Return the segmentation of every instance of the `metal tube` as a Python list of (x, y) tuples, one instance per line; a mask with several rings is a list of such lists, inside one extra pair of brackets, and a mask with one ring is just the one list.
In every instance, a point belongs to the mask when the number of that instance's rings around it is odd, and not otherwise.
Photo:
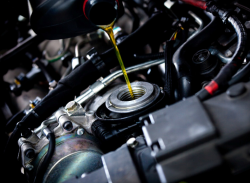
[[(75, 101), (81, 105), (82, 104), (90, 98), (96, 94), (111, 83), (113, 81), (119, 77), (123, 75), (122, 69), (117, 71), (111, 74), (102, 80), (99, 80), (89, 87), (82, 95), (75, 99)], [(127, 73), (130, 73), (142, 70), (164, 63), (166, 61), (163, 59), (159, 59), (155, 60), (147, 62), (133, 66), (129, 67), (126, 69)]]
[(76, 44), (75, 49), (75, 57), (79, 57), (80, 55), (80, 47), (87, 42), (84, 40)]
[(210, 47), (209, 50), (211, 53), (213, 55), (220, 59), (221, 61), (222, 62), (226, 64), (232, 61), (232, 57), (227, 57), (224, 55), (218, 50), (216, 48)]
[(34, 130), (35, 135), (36, 134), (43, 130), (45, 128), (50, 124), (56, 123), (57, 121), (56, 117), (54, 115), (52, 116), (47, 120), (43, 121), (42, 123), (39, 127)]
[(201, 19), (195, 14), (191, 11), (188, 11), (188, 14), (194, 18), (196, 23), (200, 26), (199, 27), (188, 39), (189, 40), (190, 39), (202, 30), (204, 26), (204, 24), (202, 20), (203, 19)]

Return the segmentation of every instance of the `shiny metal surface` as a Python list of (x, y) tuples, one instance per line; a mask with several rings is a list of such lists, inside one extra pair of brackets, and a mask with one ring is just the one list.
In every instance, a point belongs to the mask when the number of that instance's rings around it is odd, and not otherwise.
[[(49, 165), (44, 177), (43, 183), (52, 183), (50, 182), (56, 183), (63, 182), (67, 180), (76, 176), (80, 177), (83, 173), (87, 173), (102, 167), (101, 158), (102, 153), (97, 144), (97, 141), (94, 136), (91, 135), (86, 132), (80, 135), (77, 134), (77, 130), (75, 130), (74, 133), (65, 135), (60, 137), (56, 139), (56, 147), (55, 152)], [(48, 149), (48, 145), (46, 145), (39, 153), (32, 163), (36, 171), (39, 166), (43, 160), (46, 154)]]
[[(75, 100), (77, 103), (82, 104), (92, 97), (100, 91), (107, 86), (113, 81), (124, 74), (121, 72), (123, 71), (119, 70), (111, 74), (105, 78), (101, 80), (99, 80), (88, 88), (84, 93)], [(164, 63), (166, 61), (163, 59), (158, 59), (156, 60), (155, 60), (147, 62), (130, 67), (126, 68), (127, 73), (131, 73), (145, 69), (150, 68), (150, 67)]]
[(145, 82), (135, 82), (131, 84), (136, 100), (132, 100), (129, 94), (129, 92), (125, 84), (124, 86), (123, 86), (114, 91), (108, 98), (105, 104), (108, 109), (113, 112), (120, 113), (128, 113), (132, 112), (137, 111), (146, 107), (153, 103), (159, 95), (160, 93), (160, 89), (158, 86)]
[(220, 59), (220, 61), (226, 64), (232, 61), (233, 57), (227, 57), (224, 55), (217, 49), (213, 47), (210, 47), (209, 50), (211, 53), (213, 55)]
[(187, 39), (189, 40), (190, 39), (197, 34), (203, 29), (204, 25), (203, 21), (201, 21), (203, 20), (199, 18), (196, 14), (191, 11), (188, 11), (188, 14), (193, 17), (195, 21), (199, 26), (199, 28)]

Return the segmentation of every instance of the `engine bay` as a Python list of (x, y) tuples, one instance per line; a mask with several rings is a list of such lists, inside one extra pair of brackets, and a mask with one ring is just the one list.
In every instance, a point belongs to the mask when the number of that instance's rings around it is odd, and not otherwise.
[(0, 2), (0, 57), (2, 80), (1, 111), (1, 136), (2, 143), (1, 156), (3, 160), (3, 182), (42, 183), (138, 183), (155, 183), (246, 182), (250, 181), (248, 174), (250, 169), (250, 125), (249, 121), (250, 117), (250, 3), (246, 0), (102, 0), (10, 0)]

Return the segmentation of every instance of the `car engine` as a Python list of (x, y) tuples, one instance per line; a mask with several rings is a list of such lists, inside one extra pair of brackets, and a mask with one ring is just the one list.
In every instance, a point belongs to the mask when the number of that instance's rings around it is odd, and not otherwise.
[(249, 182), (250, 156), (250, 1), (246, 0), (5, 0), (0, 2), (0, 66), (2, 93), (0, 100), (1, 138), (2, 178), (3, 182), (40, 183), (156, 183)]

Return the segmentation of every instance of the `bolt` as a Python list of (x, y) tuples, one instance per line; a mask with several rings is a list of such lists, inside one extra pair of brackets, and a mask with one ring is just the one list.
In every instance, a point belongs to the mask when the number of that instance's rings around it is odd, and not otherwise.
[(225, 53), (225, 56), (228, 57), (232, 56), (233, 53), (229, 50), (228, 49)]
[(132, 148), (134, 148), (138, 145), (138, 141), (133, 137), (134, 138), (131, 138), (127, 141), (127, 145)]
[(54, 80), (50, 82), (49, 83), (49, 90), (52, 90), (57, 86), (57, 82)]
[(68, 112), (73, 112), (77, 109), (78, 105), (78, 103), (74, 101), (69, 102), (66, 106), (67, 107), (65, 107)]
[(25, 170), (26, 169), (29, 171), (33, 170), (34, 166), (30, 164), (28, 164), (25, 166)]
[(84, 134), (85, 130), (83, 128), (79, 128), (77, 131), (77, 134), (80, 136)]
[(71, 121), (67, 121), (63, 124), (63, 128), (68, 131), (71, 131), (73, 129), (73, 125)]
[(26, 157), (32, 159), (30, 158), (34, 158), (35, 154), (35, 151), (32, 149), (28, 149), (25, 151), (25, 155)]

